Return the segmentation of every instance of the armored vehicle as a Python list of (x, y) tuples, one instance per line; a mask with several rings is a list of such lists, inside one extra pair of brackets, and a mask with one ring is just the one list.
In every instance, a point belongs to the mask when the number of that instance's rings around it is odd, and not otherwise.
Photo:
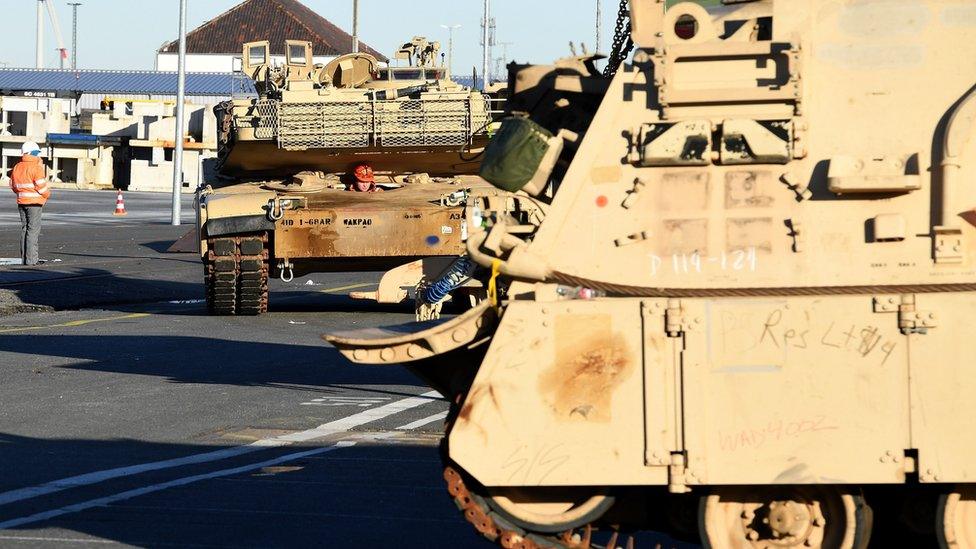
[(242, 62), (244, 72), (254, 79), (260, 98), (228, 101), (217, 107), (219, 170), (225, 175), (252, 178), (259, 176), (291, 176), (303, 170), (343, 173), (353, 163), (371, 162), (376, 171), (441, 175), (477, 172), (479, 165), (472, 157), (487, 143), (490, 106), (485, 95), (451, 81), (448, 69), (438, 63), (439, 44), (418, 36), (398, 50), (395, 59), (409, 62), (409, 66), (382, 66), (368, 53), (355, 53), (339, 57), (324, 66), (313, 64), (311, 42), (286, 41), (286, 63), (279, 67), (272, 64), (269, 42), (245, 43)]
[[(475, 176), (491, 124), (490, 102), (483, 93), (457, 85), (438, 61), (439, 44), (418, 36), (401, 48), (395, 57), (410, 64), (383, 67), (371, 55), (359, 53), (342, 56), (323, 66), (314, 64), (310, 42), (287, 41), (285, 65), (273, 65), (268, 42), (247, 43), (243, 50), (243, 70), (255, 80), (259, 98), (228, 101), (216, 107), (219, 139), (218, 164), (223, 181), (200, 191), (198, 224), (209, 308), (212, 314), (261, 314), (268, 309), (268, 277), (278, 276), (287, 281), (314, 271), (387, 270), (399, 266), (370, 297), (393, 303), (406, 298), (405, 288), (436, 275), (464, 252), (463, 215), (467, 192), (480, 187), (492, 188)], [(347, 192), (357, 166), (374, 177), (381, 192)]]
[[(524, 116), (505, 120), (485, 155), (482, 174), (505, 187), (527, 184), (518, 195), (542, 210), (537, 224), (504, 207), (482, 208), (482, 227), (469, 227), (468, 250), (474, 260), (492, 269), (491, 300), (461, 316), (413, 327), (334, 334), (328, 337), (350, 360), (364, 364), (405, 363), (454, 403), (446, 427), (444, 476), (451, 496), (480, 533), (506, 547), (616, 547), (626, 529), (662, 530), (718, 548), (822, 547), (976, 547), (976, 430), (976, 373), (971, 364), (976, 345), (976, 166), (976, 3), (962, 0), (782, 0), (728, 1), (713, 11), (694, 3), (635, 0), (623, 4), (606, 80), (553, 67), (537, 70), (535, 97), (576, 88), (557, 102), (528, 102)], [(533, 176), (520, 178), (504, 167), (513, 158)], [(528, 67), (512, 67), (511, 87), (521, 86)], [(557, 149), (560, 161), (545, 161)]]

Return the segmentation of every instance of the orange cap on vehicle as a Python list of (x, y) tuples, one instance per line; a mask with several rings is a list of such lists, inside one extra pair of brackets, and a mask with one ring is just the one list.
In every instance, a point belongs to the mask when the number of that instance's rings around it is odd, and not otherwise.
[(374, 173), (372, 167), (367, 164), (359, 164), (355, 169), (354, 174), (357, 180), (370, 183), (375, 182)]

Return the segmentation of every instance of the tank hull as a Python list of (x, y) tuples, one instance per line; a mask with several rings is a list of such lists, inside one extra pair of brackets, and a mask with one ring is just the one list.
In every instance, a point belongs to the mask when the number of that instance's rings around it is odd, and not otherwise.
[[(466, 209), (464, 198), (468, 193), (496, 193), (484, 180), (473, 176), (461, 176), (446, 182), (413, 183), (379, 192), (365, 193), (326, 188), (313, 192), (287, 192), (270, 188), (267, 182), (242, 183), (205, 191), (200, 195), (199, 226), (201, 255), (207, 270), (207, 286), (226, 294), (240, 294), (242, 288), (212, 288), (214, 277), (224, 269), (230, 284), (241, 284), (240, 276), (232, 277), (227, 272), (241, 273), (242, 265), (253, 265), (261, 280), (260, 291), (249, 293), (248, 302), (259, 302), (257, 314), (267, 311), (269, 276), (288, 280), (317, 272), (386, 271), (417, 261), (430, 261), (432, 265), (443, 265), (446, 259), (465, 253)], [(415, 281), (396, 280), (413, 288), (423, 277), (436, 275), (417, 268)], [(408, 296), (398, 288), (383, 293), (382, 283), (380, 295), (392, 295), (397, 303)], [(224, 259), (243, 256), (248, 261), (231, 265)], [(245, 247), (258, 246), (250, 252), (241, 253), (242, 239)], [(276, 189), (282, 182), (270, 182)]]

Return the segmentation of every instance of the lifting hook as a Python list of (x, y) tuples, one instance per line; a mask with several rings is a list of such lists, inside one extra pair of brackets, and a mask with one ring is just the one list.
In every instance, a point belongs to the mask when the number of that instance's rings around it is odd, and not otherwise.
[(285, 260), (279, 264), (278, 271), (279, 269), (279, 277), (282, 282), (289, 283), (294, 280), (294, 276), (293, 265), (289, 261)]

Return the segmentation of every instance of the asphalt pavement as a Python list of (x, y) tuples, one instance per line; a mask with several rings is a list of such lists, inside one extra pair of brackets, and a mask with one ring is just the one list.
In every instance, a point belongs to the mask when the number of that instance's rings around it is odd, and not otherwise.
[[(40, 267), (0, 266), (0, 289), (36, 311), (0, 315), (0, 546), (51, 547), (119, 544), (146, 547), (386, 547), (485, 547), (445, 494), (437, 448), (448, 403), (400, 367), (353, 367), (319, 337), (337, 329), (408, 322), (413, 316), (409, 307), (381, 307), (348, 299), (348, 290), (374, 287), (378, 273), (325, 274), (273, 285), (270, 314), (254, 318), (213, 318), (205, 315), (199, 259), (193, 254), (166, 254), (169, 244), (193, 227), (169, 225), (169, 196), (126, 193), (127, 217), (112, 217), (115, 193), (60, 190), (45, 210), (40, 257), (49, 261)], [(0, 258), (18, 257), (19, 221), (11, 200), (0, 204)], [(192, 222), (192, 202), (184, 200), (184, 220)]]
[[(0, 547), (126, 546), (149, 547), (491, 547), (462, 516), (445, 491), (438, 446), (449, 404), (400, 366), (366, 367), (351, 365), (319, 336), (332, 331), (406, 323), (414, 319), (411, 306), (383, 306), (350, 299), (347, 292), (375, 288), (380, 273), (330, 273), (271, 284), (270, 313), (259, 317), (217, 318), (206, 316), (200, 260), (195, 253), (166, 253), (171, 243), (193, 228), (192, 199), (183, 197), (183, 226), (170, 226), (169, 196), (126, 192), (127, 217), (113, 216), (115, 192), (57, 191), (44, 212), (40, 267), (14, 265), (19, 254), (19, 219), (12, 198), (0, 204)], [(661, 539), (655, 535), (640, 547), (655, 547)]]

